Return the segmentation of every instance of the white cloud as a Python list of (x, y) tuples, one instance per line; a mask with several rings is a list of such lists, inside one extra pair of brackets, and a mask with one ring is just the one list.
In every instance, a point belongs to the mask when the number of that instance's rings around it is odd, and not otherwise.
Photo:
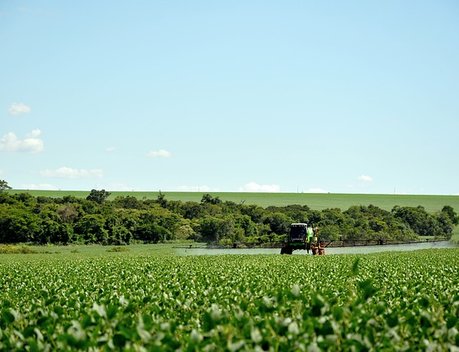
[(117, 149), (114, 147), (108, 147), (104, 150), (108, 153), (111, 153), (115, 151)]
[(172, 153), (166, 150), (160, 149), (161, 150), (152, 151), (148, 152), (147, 155), (148, 157), (153, 158), (168, 158), (172, 156)]
[(76, 169), (64, 166), (59, 168), (55, 170), (43, 170), (39, 173), (44, 177), (63, 178), (71, 179), (88, 178), (103, 178), (103, 171), (100, 169)]
[(30, 112), (31, 112), (31, 107), (23, 103), (13, 103), (8, 110), (11, 115), (17, 115), (26, 114)]
[(9, 132), (0, 139), (0, 151), (13, 152), (26, 152), (37, 153), (43, 151), (44, 147), (43, 139), (39, 138), (41, 135), (41, 131), (38, 129), (34, 129), (31, 133), (27, 135), (25, 139), (19, 139), (13, 132)]
[(373, 181), (373, 178), (371, 176), (365, 175), (360, 175), (358, 178), (359, 181), (366, 182), (368, 183)]
[(59, 188), (53, 185), (49, 184), (23, 184), (21, 187), (21, 189), (30, 190), (59, 190)]
[(328, 193), (328, 191), (318, 187), (314, 187), (309, 189), (308, 188), (307, 193)]
[(244, 192), (267, 192), (271, 193), (280, 192), (280, 186), (275, 184), (267, 185), (258, 184), (254, 182), (250, 182), (245, 185), (239, 189), (239, 191)]

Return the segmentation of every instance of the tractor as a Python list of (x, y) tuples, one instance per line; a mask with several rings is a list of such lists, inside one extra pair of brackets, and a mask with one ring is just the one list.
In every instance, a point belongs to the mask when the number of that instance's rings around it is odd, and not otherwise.
[(306, 223), (292, 223), (290, 226), (290, 231), (288, 235), (287, 239), (284, 243), (281, 249), (281, 254), (291, 254), (295, 250), (305, 249), (309, 254), (309, 250), (311, 250), (313, 255), (317, 254), (321, 255), (325, 254), (325, 248), (329, 246), (334, 240), (327, 240), (328, 243), (326, 245), (323, 238), (319, 239), (317, 237), (318, 235), (317, 228), (314, 228)]
[(309, 252), (310, 247), (310, 243), (308, 240), (308, 224), (304, 223), (292, 223), (290, 226), (290, 231), (288, 235), (287, 239), (284, 243), (281, 249), (281, 254), (291, 254), (295, 250), (304, 249)]

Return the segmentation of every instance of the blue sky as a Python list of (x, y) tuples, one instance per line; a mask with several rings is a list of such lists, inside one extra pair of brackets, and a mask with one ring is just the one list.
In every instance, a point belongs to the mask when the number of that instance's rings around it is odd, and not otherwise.
[(12, 187), (25, 189), (110, 190), (326, 192), (353, 193), (459, 194), (459, 137), (459, 3), (455, 1), (253, 1), (32, 1), (0, 0), (0, 179), (5, 179)]

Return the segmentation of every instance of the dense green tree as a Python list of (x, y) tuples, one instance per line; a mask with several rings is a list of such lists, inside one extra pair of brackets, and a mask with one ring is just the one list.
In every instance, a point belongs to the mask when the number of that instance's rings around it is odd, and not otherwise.
[(62, 198), (34, 197), (27, 193), (14, 194), (7, 192), (0, 192), (0, 242), (9, 243), (25, 242), (30, 243), (73, 243), (128, 244), (134, 241), (153, 242), (165, 241), (173, 239), (189, 239), (231, 245), (241, 242), (252, 244), (278, 243), (284, 239), (292, 222), (304, 222), (320, 228), (320, 237), (326, 239), (403, 241), (416, 238), (420, 235), (431, 235), (449, 238), (454, 228), (459, 222), (457, 214), (451, 206), (445, 206), (439, 213), (429, 213), (422, 207), (396, 207), (390, 212), (372, 205), (366, 206), (354, 206), (344, 211), (338, 209), (312, 210), (302, 205), (263, 208), (255, 205), (238, 204), (234, 202), (222, 202), (216, 197), (205, 195), (200, 203), (192, 202), (168, 201), (167, 204), (157, 200), (140, 200), (132, 196), (118, 197), (111, 202), (107, 198), (109, 192), (92, 190), (94, 198), (84, 199), (68, 196)]
[(441, 211), (443, 212), (441, 212), (435, 216), (438, 226), (438, 232), (433, 235), (439, 236), (443, 236), (449, 239), (451, 238), (454, 227), (455, 226), (452, 221), (451, 218), (447, 212), (445, 212)]
[(185, 240), (194, 239), (196, 235), (196, 233), (193, 227), (193, 223), (190, 220), (186, 219), (182, 219), (178, 224), (175, 231), (175, 239), (180, 240)]
[(0, 204), (0, 243), (18, 243), (35, 242), (39, 237), (42, 231), (40, 227), (40, 220), (38, 216), (25, 207), (21, 206), (17, 207), (12, 205), (4, 204)]
[(341, 227), (346, 221), (346, 216), (342, 213), (340, 209), (335, 208), (333, 209), (325, 209), (322, 211), (321, 218), (317, 225), (321, 227), (329, 225), (335, 225), (339, 227)]
[(63, 223), (57, 213), (49, 210), (40, 213), (40, 226), (41, 232), (41, 236), (34, 241), (41, 244), (55, 243), (56, 244), (67, 244), (71, 241), (72, 235), (72, 227), (67, 223)]
[(126, 209), (119, 209), (115, 211), (113, 215), (117, 217), (124, 228), (125, 227), (133, 236), (140, 222), (140, 212), (136, 210)]
[(36, 202), (39, 204), (55, 204), (55, 202), (53, 198), (44, 196), (40, 196), (36, 197)]
[(79, 205), (81, 205), (82, 213), (85, 214), (96, 214), (101, 213), (101, 204), (98, 203), (91, 200), (83, 199), (79, 201)]
[(88, 200), (93, 201), (99, 204), (101, 204), (109, 197), (111, 193), (104, 190), (105, 189), (100, 190), (92, 189), (90, 193), (86, 198)]
[(424, 207), (420, 206), (416, 207), (394, 207), (392, 211), (395, 217), (401, 219), (409, 225), (417, 235), (422, 236), (439, 235), (441, 232), (437, 221), (431, 214), (427, 213)]
[(131, 229), (126, 228), (122, 217), (117, 215), (116, 213), (111, 213), (105, 218), (105, 222), (104, 226), (108, 233), (107, 240), (107, 244), (120, 245), (125, 245), (130, 244), (133, 237), (133, 233), (132, 233)]
[(272, 232), (278, 235), (283, 235), (288, 233), (290, 228), (290, 224), (292, 223), (292, 219), (285, 214), (280, 212), (276, 212), (266, 216), (263, 222), (269, 225)]
[(135, 197), (133, 196), (128, 196), (122, 197), (124, 196), (119, 196), (114, 199), (113, 204), (116, 208), (131, 209), (142, 209), (143, 207), (143, 203)]
[(223, 218), (219, 218), (211, 216), (206, 216), (200, 220), (199, 225), (199, 232), (202, 240), (209, 242), (218, 242), (224, 238), (228, 238), (232, 241), (238, 240), (240, 239), (241, 231), (237, 231), (237, 233), (235, 233), (236, 226), (233, 218), (227, 217)]
[(12, 197), (25, 206), (35, 206), (37, 202), (37, 199), (31, 195), (23, 192), (24, 193), (20, 193), (12, 195)]
[(65, 197), (64, 195), (62, 199), (59, 199), (59, 198), (55, 200), (57, 203), (80, 203), (81, 201), (80, 199), (75, 197), (75, 196), (70, 195), (66, 195)]
[(152, 217), (157, 224), (163, 227), (168, 230), (169, 234), (166, 239), (174, 239), (173, 236), (180, 221), (183, 218), (177, 214), (175, 214), (168, 209), (163, 208), (157, 205), (156, 205), (148, 211), (143, 217)]
[(320, 211), (316, 210), (311, 210), (308, 212), (308, 216), (307, 223), (313, 226), (317, 224), (319, 224), (322, 219), (322, 214)]
[(206, 194), (204, 194), (201, 200), (201, 203), (204, 204), (215, 204), (213, 205), (221, 204), (222, 202), (219, 198), (218, 196), (214, 197), (208, 193)]
[(204, 212), (204, 208), (200, 204), (196, 202), (191, 202), (190, 201), (183, 203), (183, 204), (181, 208), (181, 212), (184, 218), (192, 220), (193, 219), (198, 218), (202, 216)]
[(259, 224), (263, 222), (263, 220), (266, 210), (263, 208), (259, 206), (255, 205), (242, 205), (240, 208), (240, 212), (245, 215), (249, 216), (253, 222)]
[(337, 225), (329, 224), (320, 227), (320, 239), (323, 240), (327, 241), (334, 240), (338, 240), (342, 237), (342, 233), (340, 227)]
[(105, 220), (103, 216), (98, 214), (89, 214), (84, 216), (75, 224), (75, 232), (84, 243), (89, 244), (99, 243), (100, 244), (108, 244), (108, 232), (105, 226)]
[(168, 202), (166, 199), (164, 194), (160, 191), (157, 197), (156, 201), (161, 207), (166, 208), (167, 208)]
[(135, 238), (142, 241), (146, 243), (155, 243), (167, 240), (171, 235), (170, 231), (165, 228), (154, 222), (145, 222), (140, 224), (135, 233)]
[(279, 210), (285, 214), (290, 218), (291, 218), (293, 222), (302, 223), (308, 223), (309, 219), (309, 215), (310, 209), (307, 205), (289, 205), (280, 209)]
[(0, 180), (0, 193), (5, 191), (8, 190), (12, 189), (8, 184), (8, 182), (4, 180)]
[(248, 215), (239, 215), (235, 217), (235, 221), (237, 225), (237, 227), (241, 228), (245, 237), (253, 236), (257, 236), (258, 234), (258, 228), (256, 223), (254, 223)]
[(75, 222), (80, 217), (81, 213), (81, 206), (78, 204), (69, 203), (67, 204), (63, 204), (58, 206), (56, 212), (60, 217), (63, 222), (71, 224)]
[(451, 207), (452, 206), (447, 205), (442, 208), (441, 213), (443, 213), (448, 216), (448, 217), (453, 225), (459, 225), (459, 217), (455, 210)]
[(12, 205), (14, 204), (18, 204), (18, 200), (13, 197), (9, 194), (4, 192), (0, 192), (0, 204), (8, 204)]

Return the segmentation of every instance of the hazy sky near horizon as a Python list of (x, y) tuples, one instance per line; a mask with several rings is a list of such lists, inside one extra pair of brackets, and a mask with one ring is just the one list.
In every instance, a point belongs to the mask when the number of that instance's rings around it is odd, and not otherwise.
[(17, 189), (117, 190), (326, 192), (347, 193), (459, 194), (459, 4), (456, 0), (406, 1), (266, 1), (246, 0), (224, 1), (32, 1), (0, 0), (0, 177)]

